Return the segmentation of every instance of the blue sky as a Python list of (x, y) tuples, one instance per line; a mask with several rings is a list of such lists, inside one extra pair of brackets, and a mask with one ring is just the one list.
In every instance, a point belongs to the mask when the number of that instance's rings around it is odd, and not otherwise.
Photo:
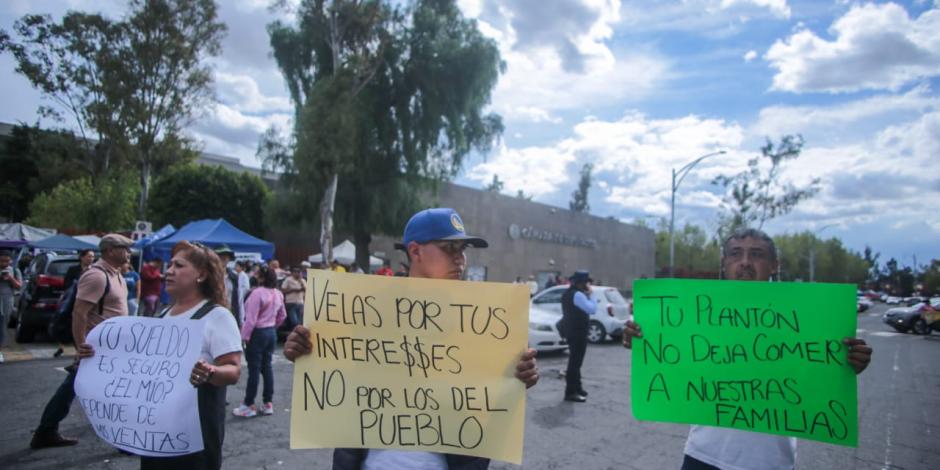
[[(677, 197), (677, 223), (691, 222), (715, 229), (722, 191), (710, 182), (716, 175), (738, 173), (766, 139), (797, 132), (807, 139), (803, 157), (788, 164), (783, 177), (797, 185), (819, 177), (823, 188), (816, 197), (765, 226), (772, 234), (826, 228), (822, 236), (839, 236), (851, 249), (862, 250), (866, 244), (906, 265), (940, 257), (940, 219), (935, 206), (940, 199), (940, 13), (939, 1), (880, 2), (777, 0), (501, 0), (459, 0), (465, 15), (476, 18), (483, 33), (498, 41), (507, 69), (493, 95), (491, 109), (504, 117), (506, 129), (500, 146), (488, 155), (471, 158), (456, 182), (479, 188), (498, 174), (508, 195), (520, 189), (542, 202), (566, 207), (581, 165), (591, 161), (597, 170), (589, 199), (593, 214), (629, 220), (668, 216), (670, 169), (720, 148), (728, 153), (706, 160), (685, 179)], [(187, 130), (209, 151), (236, 156), (253, 166), (258, 135), (271, 124), (289, 127), (291, 108), (283, 82), (269, 54), (265, 25), (274, 18), (265, 0), (220, 0), (221, 17), (229, 26), (222, 56), (214, 60), (218, 103)], [(41, 96), (14, 72), (11, 57), (0, 55), (0, 84), (5, 94), (0, 120), (34, 122)], [(113, 16), (122, 15), (123, 1), (62, 0), (28, 1), (0, 2), (0, 28), (9, 29), (15, 19), (26, 13), (61, 14), (68, 9), (99, 10)]]

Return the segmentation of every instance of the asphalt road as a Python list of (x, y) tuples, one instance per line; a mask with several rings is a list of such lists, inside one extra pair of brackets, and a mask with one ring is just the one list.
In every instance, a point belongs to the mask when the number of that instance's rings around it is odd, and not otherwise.
[[(618, 343), (590, 346), (583, 372), (590, 398), (587, 404), (574, 404), (561, 401), (564, 384), (558, 373), (565, 365), (567, 355), (552, 355), (539, 358), (543, 379), (528, 395), (524, 467), (542, 469), (678, 469), (688, 426), (635, 421), (630, 414), (629, 385), (630, 357)], [(859, 317), (859, 335), (875, 348), (872, 365), (859, 378), (860, 441), (858, 449), (801, 441), (798, 452), (798, 469), (940, 469), (940, 335), (921, 337), (895, 333), (880, 321), (881, 305)], [(0, 419), (0, 469), (125, 469), (138, 468), (137, 459), (119, 454), (96, 437), (76, 404), (62, 426), (62, 433), (82, 439), (77, 447), (34, 451), (27, 448), (30, 436), (44, 405), (63, 378), (66, 360), (39, 359), (0, 365), (0, 397), (5, 397)], [(226, 425), (225, 468), (237, 469), (274, 468), (319, 469), (330, 468), (330, 450), (288, 450), (289, 422), (288, 409), (291, 366), (282, 359), (275, 361), (276, 383), (276, 416), (243, 420), (229, 416)], [(244, 395), (245, 374), (238, 385), (229, 388), (229, 399), (233, 408)], [(491, 469), (515, 469), (514, 465), (494, 461)]]

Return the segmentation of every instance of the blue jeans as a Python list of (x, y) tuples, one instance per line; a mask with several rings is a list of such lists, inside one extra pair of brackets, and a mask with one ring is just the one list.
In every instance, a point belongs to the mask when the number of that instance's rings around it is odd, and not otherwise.
[(248, 365), (248, 378), (244, 403), (247, 407), (253, 405), (257, 393), (259, 374), (263, 376), (264, 381), (263, 392), (263, 403), (273, 402), (274, 379), (272, 365), (272, 357), (276, 342), (276, 332), (274, 327), (256, 328), (252, 333), (246, 349), (246, 357)]
[(71, 405), (75, 397), (74, 384), (77, 372), (77, 369), (73, 369), (68, 375), (47, 404), (42, 414), (40, 424), (36, 430), (37, 433), (42, 433), (57, 432), (60, 422), (68, 416)]
[(303, 323), (303, 309), (304, 305), (301, 303), (287, 303), (286, 307), (288, 319), (290, 323), (291, 329)]

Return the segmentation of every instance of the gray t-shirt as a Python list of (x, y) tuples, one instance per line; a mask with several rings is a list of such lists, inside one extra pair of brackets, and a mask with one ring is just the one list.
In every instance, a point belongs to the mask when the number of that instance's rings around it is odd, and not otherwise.
[[(13, 296), (16, 290), (13, 286), (13, 283), (4, 276), (0, 275), (0, 296)], [(21, 282), (22, 278), (21, 272), (16, 268), (12, 266), (7, 267), (0, 271), (8, 273), (12, 271), (12, 275)]]

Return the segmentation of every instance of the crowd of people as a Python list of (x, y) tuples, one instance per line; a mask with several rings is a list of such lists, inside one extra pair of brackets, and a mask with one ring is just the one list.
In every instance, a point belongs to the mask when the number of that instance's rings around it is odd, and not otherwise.
[[(132, 304), (140, 303), (139, 314), (169, 321), (206, 320), (200, 358), (191, 368), (190, 381), (198, 390), (198, 411), (205, 449), (182, 457), (141, 457), (141, 469), (222, 469), (227, 386), (239, 382), (243, 355), (249, 370), (245, 395), (232, 413), (239, 418), (273, 415), (274, 374), (271, 366), (280, 325), (291, 327), (282, 352), (289, 362), (312, 352), (311, 332), (303, 323), (303, 307), (306, 285), (304, 265), (283, 271), (276, 260), (255, 264), (235, 259), (234, 253), (224, 246), (212, 249), (195, 242), (180, 242), (172, 249), (172, 258), (164, 270), (160, 260), (150, 260), (138, 277), (129, 266), (131, 240), (111, 233), (100, 240), (101, 258), (95, 263), (93, 253), (81, 253), (81, 263), (66, 277), (77, 286), (72, 328), (77, 354), (73, 366), (46, 406), (30, 443), (33, 449), (74, 445), (78, 440), (62, 436), (57, 429), (75, 397), (74, 384), (79, 359), (93, 357), (96, 351), (84, 340), (93, 327), (108, 318), (133, 314)], [(408, 221), (400, 247), (406, 252), (408, 277), (458, 280), (464, 277), (467, 248), (487, 248), (486, 240), (466, 234), (456, 212), (451, 209), (430, 209), (418, 213)], [(772, 435), (703, 426), (692, 426), (684, 451), (683, 470), (794, 468), (797, 439)], [(568, 285), (561, 301), (563, 314), (560, 329), (570, 347), (564, 401), (585, 403), (588, 394), (580, 380), (580, 369), (584, 359), (588, 321), (598, 308), (591, 287), (593, 282), (588, 271), (578, 271), (569, 277), (552, 279), (552, 285)], [(485, 469), (490, 465), (488, 459), (459, 455), (379, 449), (334, 449), (333, 469)], [(732, 233), (723, 246), (722, 270), (727, 280), (769, 281), (776, 271), (776, 251), (771, 238), (756, 229)], [(529, 388), (540, 381), (534, 350), (526, 349), (515, 358), (514, 376)], [(848, 365), (860, 374), (869, 364), (873, 350), (858, 338), (845, 338)], [(19, 274), (10, 267), (10, 259), (0, 254), (0, 301), (5, 302), (6, 292), (15, 288)], [(622, 345), (628, 348), (643, 331), (638, 323), (626, 322)], [(398, 275), (387, 261), (375, 274), (387, 276)], [(328, 269), (356, 272), (356, 266), (332, 266)], [(521, 283), (538, 285), (532, 277)], [(256, 402), (259, 385), (262, 389), (261, 400)]]

